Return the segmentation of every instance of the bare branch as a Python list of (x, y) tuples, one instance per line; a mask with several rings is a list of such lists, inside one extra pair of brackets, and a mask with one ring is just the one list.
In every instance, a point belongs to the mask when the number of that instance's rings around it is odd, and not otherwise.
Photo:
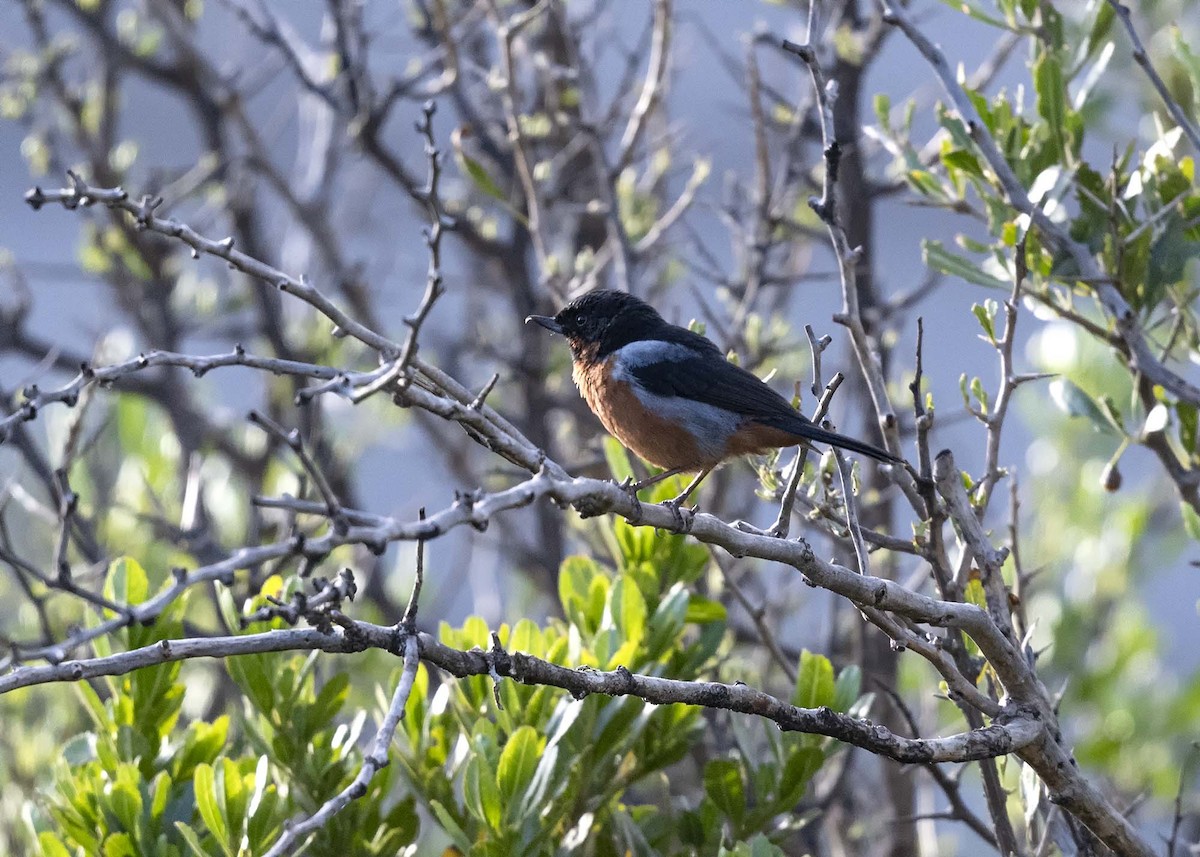
[(222, 259), (241, 272), (274, 285), (281, 290), (309, 304), (334, 323), (334, 335), (349, 335), (387, 356), (394, 357), (400, 353), (400, 345), (355, 320), (323, 294), (300, 277), (294, 277), (236, 249), (232, 237), (216, 241), (200, 234), (186, 224), (156, 216), (157, 201), (145, 196), (139, 204), (131, 201), (127, 192), (121, 188), (92, 188), (74, 172), (69, 173), (72, 187), (46, 191), (37, 186), (25, 195), (26, 202), (36, 210), (48, 203), (58, 203), (69, 210), (98, 203), (113, 209), (125, 211), (134, 218), (138, 227), (178, 239), (192, 248), (194, 258), (203, 253)]
[(1172, 96), (1164, 81), (1153, 65), (1132, 21), (1132, 13), (1129, 7), (1119, 0), (1108, 0), (1109, 5), (1121, 21), (1129, 36), (1133, 49), (1132, 54), (1134, 59), (1143, 70), (1159, 95), (1172, 118), (1183, 131), (1196, 151), (1200, 154), (1200, 130), (1177, 101)]
[(249, 416), (250, 421), (258, 425), (274, 438), (288, 446), (297, 456), (305, 470), (316, 484), (325, 504), (327, 514), (336, 532), (343, 533), (349, 528), (349, 522), (342, 510), (340, 502), (334, 493), (324, 473), (307, 450), (298, 429), (288, 431), (267, 416), (256, 411), (252, 411)]
[(665, 87), (665, 79), (670, 51), (672, 32), (673, 0), (655, 0), (651, 47), (645, 78), (636, 104), (631, 112), (620, 142), (619, 151), (613, 169), (614, 174), (619, 173), (633, 161), (635, 148), (644, 134), (647, 121), (661, 98)]

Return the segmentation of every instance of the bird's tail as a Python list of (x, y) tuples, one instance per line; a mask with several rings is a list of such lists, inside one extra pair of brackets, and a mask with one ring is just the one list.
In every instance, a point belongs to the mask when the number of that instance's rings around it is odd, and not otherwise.
[(884, 463), (893, 464), (903, 464), (903, 459), (873, 445), (823, 428), (797, 413), (794, 418), (783, 421), (776, 426), (809, 441), (826, 444), (868, 456)]

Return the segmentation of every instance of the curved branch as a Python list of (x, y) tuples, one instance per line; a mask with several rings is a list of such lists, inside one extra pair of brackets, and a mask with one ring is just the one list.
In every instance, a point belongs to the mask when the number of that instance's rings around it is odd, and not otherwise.
[[(759, 716), (774, 722), (783, 730), (828, 736), (904, 763), (966, 762), (1011, 753), (1038, 739), (1043, 727), (1036, 718), (1011, 711), (985, 728), (934, 739), (916, 739), (895, 735), (885, 728), (824, 707), (816, 709), (798, 708), (744, 684), (676, 680), (633, 673), (623, 667), (610, 671), (580, 670), (554, 664), (531, 655), (494, 648), (488, 651), (454, 649), (441, 643), (427, 633), (418, 634), (420, 659), (458, 677), (498, 674), (526, 684), (554, 686), (580, 697), (594, 693), (615, 696), (635, 696), (653, 704), (686, 704)], [(124, 653), (45, 666), (20, 668), (0, 678), (0, 695), (28, 686), (124, 674), (167, 662), (288, 651), (356, 652), (371, 648), (397, 652), (402, 630), (342, 618), (343, 630), (329, 634), (316, 629), (288, 629), (236, 636), (165, 641)], [(393, 714), (405, 684), (402, 678), (390, 710)], [(404, 644), (407, 674), (409, 651), (409, 636)]]

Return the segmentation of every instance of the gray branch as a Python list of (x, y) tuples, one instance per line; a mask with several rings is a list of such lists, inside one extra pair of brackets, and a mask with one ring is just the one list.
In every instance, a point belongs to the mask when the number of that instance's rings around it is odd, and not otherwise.
[[(386, 752), (411, 688), (410, 652), (419, 645), (419, 658), (458, 677), (497, 674), (523, 683), (557, 687), (580, 697), (592, 694), (635, 696), (653, 704), (686, 704), (765, 717), (785, 731), (824, 735), (905, 763), (964, 762), (1015, 752), (1038, 738), (1044, 728), (1038, 719), (1014, 709), (997, 718), (989, 727), (936, 739), (917, 739), (896, 735), (885, 728), (824, 707), (813, 709), (798, 708), (746, 685), (672, 679), (635, 674), (621, 666), (611, 672), (568, 668), (527, 654), (500, 649), (464, 651), (445, 646), (426, 633), (404, 638), (405, 673), (356, 782), (364, 789), (371, 776), (386, 763)], [(165, 641), (124, 653), (45, 666), (20, 668), (0, 678), (0, 695), (29, 686), (125, 674), (166, 662), (288, 651), (358, 652), (369, 648), (397, 651), (397, 629), (359, 621), (346, 621), (343, 629), (328, 634), (314, 629), (289, 629), (237, 636)], [(335, 798), (343, 806), (358, 795), (354, 783)], [(306, 833), (319, 827), (294, 826), (292, 832)]]

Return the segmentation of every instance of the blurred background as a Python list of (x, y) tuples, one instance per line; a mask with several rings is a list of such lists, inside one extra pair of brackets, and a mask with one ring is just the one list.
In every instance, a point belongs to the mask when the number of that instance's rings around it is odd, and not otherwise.
[[(445, 240), (441, 271), (446, 287), (421, 335), (421, 355), (475, 390), (499, 374), (489, 402), (575, 475), (610, 476), (602, 430), (573, 389), (565, 344), (521, 323), (595, 284), (629, 289), (653, 302), (671, 322), (693, 324), (811, 413), (810, 352), (803, 325), (832, 338), (823, 373), (848, 372), (829, 413), (838, 430), (877, 442), (874, 414), (836, 314), (843, 308), (837, 265), (807, 198), (821, 191), (821, 146), (808, 71), (778, 43), (807, 40), (807, 3), (616, 0), (529, 5), (417, 0), (402, 3), (226, 0), (8, 0), (0, 8), (0, 393), (10, 413), (30, 383), (47, 390), (71, 379), (83, 361), (107, 365), (153, 349), (208, 355), (233, 349), (369, 371), (375, 356), (341, 338), (309, 307), (104, 211), (31, 210), (22, 200), (30, 186), (63, 187), (70, 168), (95, 185), (162, 197), (161, 213), (310, 281), (369, 326), (399, 340), (426, 287), (427, 159), (414, 125), (429, 100), (442, 161), (441, 198), (459, 225)], [(455, 491), (511, 485), (519, 473), (445, 422), (374, 399), (359, 406), (330, 395), (303, 409), (292, 403), (300, 382), (233, 367), (194, 378), (185, 369), (141, 373), (70, 408), (49, 407), (0, 448), (0, 491), (5, 545), (18, 556), (49, 559), (56, 548), (53, 470), (68, 459), (92, 540), (77, 560), (93, 568), (128, 552), (156, 573), (285, 531), (286, 518), (249, 505), (251, 495), (301, 491), (302, 474), (245, 420), (252, 407), (303, 433), (345, 505), (403, 519), (453, 503)], [(1020, 555), (1033, 583), (1022, 596), (1047, 683), (1061, 690), (1081, 762), (1108, 778), (1156, 830), (1170, 821), (1181, 753), (1200, 723), (1200, 583), (1175, 489), (1151, 451), (1121, 441), (1051, 395), (1049, 379), (1020, 387), (1003, 435), (999, 462), (1009, 470), (986, 520), (1004, 538), (1019, 500)], [(882, 24), (873, 3), (820, 3), (812, 38), (837, 85), (843, 221), (858, 247), (864, 319), (879, 346), (908, 442), (917, 317), (924, 318), (924, 380), (937, 412), (931, 441), (973, 474), (984, 467), (985, 431), (966, 409), (971, 378), (996, 390), (997, 349), (982, 336), (971, 307), (1008, 298), (1003, 272), (982, 248), (997, 237), (987, 198), (944, 173), (943, 91), (911, 44)], [(424, 619), (458, 624), (471, 614), (493, 624), (556, 614), (556, 574), (562, 559), (597, 542), (595, 531), (548, 506), (497, 517), (485, 533), (463, 527), (429, 544)], [(1103, 174), (1128, 151), (1134, 164), (1162, 134), (1155, 98), (1118, 29), (1096, 35), (1100, 1), (1053, 6), (1074, 64), (1067, 86), (1080, 122), (1077, 159)], [(863, 662), (896, 689), (919, 697), (932, 683), (926, 665), (872, 649), (852, 609), (778, 568), (737, 562), (733, 571), (793, 656), (803, 647), (826, 651), (838, 663)], [(916, 5), (917, 21), (979, 92), (1035, 112), (1031, 31), (1003, 26), (1002, 3)], [(1083, 328), (1031, 299), (1022, 305), (1015, 350), (1018, 371), (1055, 373), (1096, 400), (1137, 401), (1127, 370)], [(769, 525), (783, 459), (729, 464), (697, 496), (704, 511)], [(47, 699), (14, 715), (25, 725), (0, 741), (10, 771), (0, 805), (17, 813), (42, 756), (74, 723)], [(1190, 92), (1183, 44), (1200, 44), (1200, 10), (1185, 0), (1137, 4), (1137, 25), (1172, 86)], [(371, 616), (398, 617), (412, 579), (410, 549), (352, 556)], [(885, 478), (863, 465), (867, 521), (907, 539), (915, 523), (892, 503)], [(12, 574), (0, 576), (5, 640), (38, 637), (38, 617)], [(533, 9), (540, 16), (506, 56), (496, 9), (506, 17)], [(1174, 292), (1186, 307), (1198, 283), (1194, 243), (1185, 245)], [(727, 603), (731, 627), (753, 633), (714, 570), (700, 585)], [(902, 581), (920, 572), (916, 557), (884, 558), (880, 567)], [(1114, 460), (1124, 480), (1106, 491), (1101, 473)], [(816, 549), (843, 558), (846, 546), (831, 540)], [(515, 130), (505, 118), (509, 98), (521, 116)]]

